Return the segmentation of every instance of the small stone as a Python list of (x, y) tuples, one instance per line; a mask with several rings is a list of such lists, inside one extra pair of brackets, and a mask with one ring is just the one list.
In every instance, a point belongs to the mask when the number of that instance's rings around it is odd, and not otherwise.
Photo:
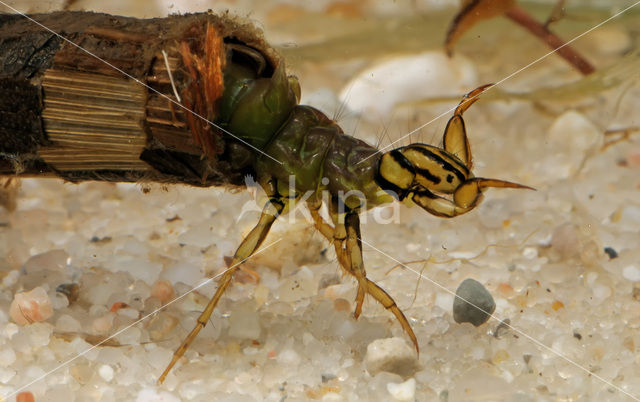
[(592, 290), (594, 298), (598, 301), (601, 301), (611, 296), (612, 292), (610, 287), (600, 284), (601, 283), (596, 283), (596, 284), (592, 286)]
[(0, 349), (0, 366), (4, 366), (5, 367), (12, 365), (16, 360), (16, 354), (15, 352), (12, 348), (8, 347), (3, 348), (5, 349)]
[(387, 384), (387, 389), (389, 393), (395, 400), (402, 401), (413, 401), (415, 396), (416, 382), (414, 378), (410, 378), (410, 379), (402, 383), (393, 383), (391, 382)]
[(25, 336), (31, 346), (39, 347), (48, 345), (51, 339), (51, 335), (53, 331), (53, 327), (47, 323), (34, 323), (21, 331), (21, 335)]
[(506, 350), (502, 349), (498, 349), (492, 358), (492, 362), (497, 365), (505, 361), (510, 357), (509, 353)]
[(379, 63), (366, 69), (345, 86), (340, 95), (340, 100), (351, 109), (360, 113), (365, 117), (370, 114), (374, 116), (388, 115), (398, 103), (402, 103), (421, 100), (424, 98), (424, 88), (429, 88), (430, 96), (457, 96), (475, 85), (477, 78), (477, 73), (472, 63), (466, 58), (460, 56), (448, 57), (443, 51), (430, 51), (423, 53), (390, 59)]
[(339, 402), (344, 400), (344, 399), (340, 394), (333, 392), (329, 392), (325, 394), (322, 397), (321, 401), (324, 402)]
[(505, 319), (500, 321), (498, 325), (495, 328), (493, 332), (493, 337), (495, 338), (499, 338), (507, 334), (510, 329), (511, 329), (510, 324), (511, 320), (508, 318)]
[(564, 304), (561, 301), (557, 300), (552, 303), (552, 309), (556, 311), (557, 311), (562, 308), (564, 308)]
[(458, 323), (468, 322), (477, 327), (484, 323), (489, 319), (491, 314), (495, 311), (496, 305), (492, 296), (480, 282), (470, 278), (463, 281), (458, 288), (456, 292), (456, 297), (453, 303), (453, 318)]
[(2, 280), (2, 283), (3, 287), (8, 288), (16, 284), (19, 277), (20, 277), (20, 273), (17, 269), (9, 272), (6, 275)]
[(24, 264), (24, 269), (27, 274), (31, 274), (35, 272), (46, 270), (53, 271), (62, 271), (67, 264), (69, 256), (64, 250), (52, 250), (47, 252), (33, 256)]
[(614, 259), (618, 257), (618, 254), (616, 250), (611, 247), (605, 247), (604, 250), (604, 252), (608, 255), (609, 259)]
[(160, 300), (163, 305), (170, 301), (175, 297), (175, 293), (172, 285), (170, 281), (166, 280), (159, 280), (155, 282), (151, 291), (151, 296), (155, 297)]
[(52, 308), (55, 310), (59, 310), (65, 308), (69, 306), (69, 301), (66, 296), (61, 293), (58, 292), (54, 292), (56, 293), (50, 294), (50, 299), (52, 304)]
[(172, 394), (166, 391), (159, 391), (153, 388), (144, 388), (137, 394), (136, 402), (180, 402), (180, 399)]
[(102, 316), (95, 319), (92, 324), (92, 329), (98, 333), (105, 333), (111, 329), (113, 325), (113, 320), (116, 314), (111, 313), (107, 313)]
[(40, 322), (45, 320), (52, 316), (53, 312), (51, 301), (45, 290), (41, 287), (37, 287), (28, 292), (16, 293), (10, 307), (10, 316), (18, 325), (26, 325), (36, 322)]
[(79, 285), (75, 283), (65, 283), (60, 285), (56, 287), (56, 292), (64, 294), (67, 298), (70, 304), (78, 300), (80, 290)]
[(453, 302), (455, 297), (450, 293), (446, 292), (439, 292), (438, 294), (437, 292), (435, 299), (434, 304), (439, 307), (444, 311), (447, 311)]
[(160, 341), (166, 338), (169, 333), (178, 325), (179, 320), (173, 315), (160, 313), (160, 315), (154, 316), (151, 320), (148, 326), (148, 333), (152, 341)]
[(281, 351), (276, 358), (278, 362), (285, 365), (293, 367), (297, 367), (301, 360), (300, 356), (292, 349), (286, 349)]
[(71, 316), (67, 314), (62, 314), (56, 321), (55, 327), (58, 331), (67, 332), (82, 332), (82, 325), (78, 320)]
[(126, 258), (115, 262), (111, 268), (111, 270), (115, 272), (122, 271), (126, 272), (136, 279), (140, 279), (149, 284), (154, 283), (158, 278), (162, 269), (162, 265), (144, 258)]
[(117, 314), (123, 316), (127, 317), (133, 320), (137, 320), (138, 319), (140, 314), (138, 310), (128, 307), (126, 308), (122, 308), (117, 311)]
[(628, 33), (618, 28), (611, 28), (603, 27), (603, 28), (596, 30), (590, 35), (589, 42), (590, 46), (594, 48), (594, 50), (600, 53), (604, 56), (620, 55), (627, 51), (632, 45), (632, 39)]
[(558, 225), (554, 230), (550, 244), (552, 249), (557, 256), (562, 259), (572, 258), (579, 253), (580, 243), (578, 232), (576, 226), (570, 223)]
[(581, 167), (585, 158), (597, 150), (601, 145), (603, 137), (599, 128), (583, 115), (573, 110), (569, 110), (558, 117), (553, 123), (549, 129), (547, 138), (550, 151), (547, 158), (544, 163), (546, 168), (553, 168), (546, 174), (553, 174), (555, 179), (567, 178), (576, 173)]
[(109, 382), (113, 379), (114, 375), (114, 371), (112, 367), (109, 365), (101, 365), (98, 371), (99, 375), (107, 382)]
[(13, 378), (14, 378), (17, 373), (15, 370), (4, 368), (0, 368), (0, 383), (5, 384), (7, 384)]
[(235, 339), (258, 339), (260, 335), (261, 330), (259, 314), (247, 305), (243, 305), (233, 311), (229, 318), (230, 325), (229, 330), (229, 336)]
[(343, 298), (338, 298), (334, 300), (334, 309), (337, 311), (350, 311), (351, 307), (351, 305), (349, 301)]
[(181, 282), (190, 286), (193, 287), (197, 286), (205, 276), (203, 268), (196, 265), (181, 261), (173, 264), (171, 264), (163, 269), (160, 275), (161, 280), (155, 283), (163, 282), (174, 283)]
[(16, 395), (16, 402), (35, 402), (35, 398), (32, 392), (27, 391), (25, 392), (21, 392)]
[(634, 282), (640, 281), (640, 270), (637, 266), (633, 265), (628, 265), (630, 266), (626, 266), (623, 270), (623, 276), (624, 278)]
[(402, 376), (406, 376), (411, 374), (415, 371), (417, 364), (417, 356), (415, 351), (406, 343), (404, 339), (397, 337), (392, 338), (378, 339), (370, 343), (367, 347), (367, 352), (365, 358), (365, 362), (368, 372), (373, 376), (382, 371), (398, 374)]

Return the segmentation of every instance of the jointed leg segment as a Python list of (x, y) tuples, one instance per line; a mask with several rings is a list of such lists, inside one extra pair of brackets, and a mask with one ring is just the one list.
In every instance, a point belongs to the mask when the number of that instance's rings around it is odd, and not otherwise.
[(404, 330), (409, 336), (418, 352), (419, 348), (417, 339), (408, 321), (391, 296), (379, 286), (367, 278), (362, 256), (362, 252), (359, 217), (356, 211), (348, 211), (344, 218), (344, 223), (341, 223), (336, 214), (332, 212), (335, 227), (331, 227), (319, 214), (319, 207), (310, 204), (309, 208), (316, 227), (334, 246), (338, 260), (343, 268), (349, 273), (355, 277), (358, 282), (358, 289), (356, 299), (356, 307), (354, 313), (356, 319), (361, 313), (365, 294), (369, 294), (376, 300), (395, 315)]
[(175, 351), (171, 361), (158, 380), (158, 383), (162, 383), (172, 368), (176, 363), (184, 354), (197, 335), (209, 320), (218, 302), (223, 294), (230, 284), (234, 274), (237, 270), (242, 262), (248, 258), (256, 251), (267, 235), (273, 223), (285, 208), (287, 201), (277, 196), (273, 196), (267, 203), (264, 208), (258, 223), (246, 237), (242, 242), (229, 265), (229, 269), (225, 271), (220, 281), (216, 292), (209, 302), (204, 310), (198, 318), (195, 326), (176, 351)]

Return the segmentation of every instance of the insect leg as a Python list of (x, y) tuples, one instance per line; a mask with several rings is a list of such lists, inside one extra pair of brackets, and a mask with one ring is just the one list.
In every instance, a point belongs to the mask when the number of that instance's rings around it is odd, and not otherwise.
[(322, 204), (320, 203), (307, 201), (307, 203), (312, 217), (314, 221), (314, 226), (329, 242), (333, 244), (335, 249), (337, 258), (340, 264), (347, 272), (351, 273), (351, 263), (346, 252), (345, 244), (346, 236), (346, 232), (344, 225), (340, 225), (336, 216), (333, 212), (335, 227), (326, 222), (319, 212), (319, 210)]
[(372, 296), (388, 310), (392, 312), (396, 317), (404, 330), (412, 341), (419, 354), (419, 348), (417, 338), (404, 314), (399, 308), (391, 296), (375, 283), (367, 278), (363, 262), (362, 253), (359, 216), (355, 211), (351, 211), (346, 214), (345, 221), (345, 225), (347, 237), (346, 242), (346, 252), (351, 261), (351, 272), (357, 279), (359, 283), (355, 316), (358, 317), (361, 311), (364, 294), (367, 293)]
[(218, 302), (222, 295), (231, 283), (231, 279), (241, 263), (248, 258), (256, 251), (267, 235), (273, 223), (286, 207), (287, 200), (282, 198), (278, 195), (273, 195), (265, 205), (258, 223), (245, 238), (238, 248), (230, 264), (230, 268), (223, 274), (216, 292), (207, 305), (205, 309), (198, 318), (195, 326), (179, 347), (174, 353), (172, 360), (158, 379), (158, 383), (162, 383), (172, 368), (176, 363), (184, 354), (197, 335), (209, 320)]
[(315, 203), (307, 202), (307, 204), (313, 220), (315, 228), (330, 242), (333, 242), (334, 236), (334, 228), (326, 222), (322, 216), (321, 216), (319, 211), (321, 207), (322, 203)]
[[(308, 203), (309, 207), (315, 226), (329, 241), (333, 243), (335, 248), (337, 257), (342, 267), (348, 272), (356, 277), (359, 281), (358, 294), (356, 299), (357, 303), (355, 316), (358, 317), (360, 313), (365, 292), (370, 294), (388, 310), (394, 314), (400, 323), (403, 329), (409, 336), (418, 352), (419, 350), (417, 339), (408, 321), (391, 296), (379, 286), (372, 281), (366, 278), (366, 273), (364, 267), (362, 257), (359, 224), (359, 217), (355, 212), (351, 212), (350, 218), (345, 217), (344, 224), (340, 224), (339, 218), (334, 214), (335, 229), (326, 222), (319, 213), (320, 203)], [(356, 261), (360, 261), (360, 268), (356, 268), (360, 274), (353, 270), (354, 264), (350, 256), (357, 256)], [(366, 287), (360, 286), (359, 274), (366, 282)], [(347, 239), (351, 236), (350, 240)]]
[(410, 325), (406, 317), (389, 294), (374, 282), (368, 279), (367, 278), (368, 285), (367, 292), (379, 302), (386, 309), (392, 312), (396, 317), (400, 324), (411, 340), (415, 347), (417, 353), (419, 353), (419, 347), (417, 338)]
[[(314, 203), (308, 202), (309, 209), (313, 218), (316, 229), (330, 242), (334, 245), (337, 258), (340, 264), (346, 271), (355, 276), (352, 270), (352, 262), (348, 254), (346, 246), (347, 232), (344, 224), (341, 224), (336, 213), (332, 211), (335, 228), (328, 224), (320, 214), (319, 211), (321, 203)], [(356, 318), (360, 315), (362, 303), (364, 299), (364, 293), (359, 285), (358, 291), (356, 312), (355, 313)]]
[(356, 307), (354, 313), (356, 320), (361, 313), (365, 295), (368, 291), (368, 285), (362, 255), (362, 248), (360, 238), (360, 226), (359, 215), (354, 211), (348, 211), (345, 216), (344, 222), (344, 227), (346, 231), (346, 241), (345, 239), (346, 254), (350, 262), (350, 272), (355, 276), (358, 281), (358, 287), (356, 299)]

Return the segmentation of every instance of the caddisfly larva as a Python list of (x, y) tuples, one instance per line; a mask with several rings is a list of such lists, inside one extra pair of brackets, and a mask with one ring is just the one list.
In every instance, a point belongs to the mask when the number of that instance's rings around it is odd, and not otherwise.
[[(306, 201), (317, 229), (333, 245), (341, 267), (358, 281), (355, 316), (359, 317), (367, 293), (391, 312), (419, 351), (418, 341), (405, 315), (386, 291), (367, 278), (362, 253), (359, 213), (396, 200), (410, 200), (435, 216), (454, 217), (476, 208), (486, 188), (529, 188), (506, 181), (476, 177), (471, 173), (472, 155), (462, 115), (490, 85), (479, 87), (465, 96), (446, 126), (441, 147), (416, 142), (384, 153), (360, 140), (345, 134), (337, 123), (313, 107), (298, 104), (301, 89), (296, 78), (287, 75), (283, 61), (252, 26), (224, 16), (197, 14), (145, 20), (90, 13), (67, 12), (32, 16), (30, 21), (21, 16), (1, 16), (0, 24), (0, 56), (10, 50), (3, 47), (39, 43), (35, 51), (22, 53), (3, 64), (0, 74), (2, 98), (21, 99), (32, 107), (27, 113), (12, 104), (0, 103), (0, 111), (13, 114), (21, 131), (0, 130), (0, 174), (48, 175), (68, 180), (149, 181), (182, 183), (205, 187), (215, 185), (242, 186), (245, 175), (250, 175), (266, 192), (268, 200), (254, 229), (243, 239), (209, 303), (159, 379), (161, 383), (209, 319), (241, 263), (259, 248), (275, 220), (297, 201)], [(327, 202), (332, 223), (326, 222), (318, 211)]]

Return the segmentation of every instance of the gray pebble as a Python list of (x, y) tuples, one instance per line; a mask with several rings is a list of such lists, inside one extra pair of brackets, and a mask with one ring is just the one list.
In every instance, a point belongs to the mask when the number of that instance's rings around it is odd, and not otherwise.
[[(458, 323), (468, 322), (477, 327), (484, 323), (489, 319), (489, 315), (495, 311), (496, 304), (493, 298), (483, 285), (477, 281), (469, 278), (463, 281), (459, 286), (456, 292), (456, 297), (453, 303), (453, 318)], [(466, 302), (465, 300), (469, 301), (472, 305)]]

